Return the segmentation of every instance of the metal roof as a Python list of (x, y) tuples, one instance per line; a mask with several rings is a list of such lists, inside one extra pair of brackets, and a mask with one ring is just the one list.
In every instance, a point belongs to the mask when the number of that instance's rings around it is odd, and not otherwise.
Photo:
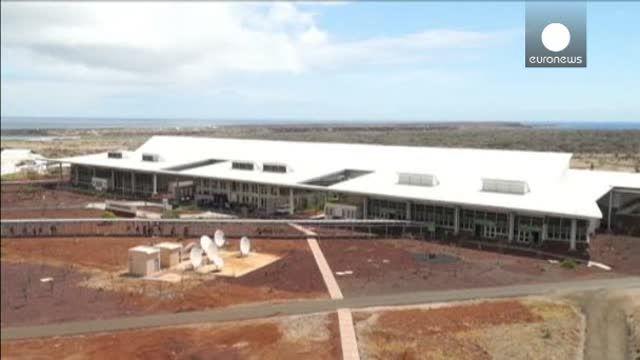
[[(612, 187), (640, 188), (640, 174), (569, 169), (570, 153), (403, 146), (257, 140), (170, 136), (153, 136), (138, 149), (127, 153), (123, 159), (109, 159), (105, 153), (59, 159), (69, 163), (198, 177), (254, 182), (286, 186), (317, 188), (363, 194), (459, 204), (464, 205), (587, 218), (601, 218), (602, 214), (595, 202)], [(481, 192), (483, 178), (526, 181), (531, 191), (523, 195)], [(303, 184), (306, 181), (346, 169), (365, 170), (372, 172), (325, 188)], [(436, 175), (440, 184), (432, 187), (420, 187), (398, 184), (398, 172), (424, 173)], [(208, 159), (215, 159), (224, 161), (180, 171), (172, 171), (167, 168)], [(262, 172), (261, 163), (276, 163), (287, 165), (289, 171), (285, 173)], [(259, 165), (253, 170), (231, 169), (231, 161), (250, 160)], [(157, 162), (142, 161), (142, 153), (159, 153), (161, 160)]]

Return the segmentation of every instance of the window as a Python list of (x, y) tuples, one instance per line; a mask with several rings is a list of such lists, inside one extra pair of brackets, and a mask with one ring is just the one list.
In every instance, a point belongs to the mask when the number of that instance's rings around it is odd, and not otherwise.
[(122, 159), (123, 157), (123, 156), (122, 152), (108, 152), (108, 158), (117, 159)]

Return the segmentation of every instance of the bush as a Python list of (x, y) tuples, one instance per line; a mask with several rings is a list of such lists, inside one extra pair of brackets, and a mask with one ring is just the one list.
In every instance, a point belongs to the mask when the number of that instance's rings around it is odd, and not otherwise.
[(110, 219), (117, 218), (117, 217), (113, 212), (109, 211), (104, 211), (102, 215), (102, 218), (106, 219)]
[(161, 218), (166, 219), (179, 219), (179, 212), (175, 210), (166, 210), (162, 213)]
[(566, 269), (574, 269), (576, 268), (578, 264), (572, 259), (564, 259), (561, 263), (561, 267), (565, 268)]

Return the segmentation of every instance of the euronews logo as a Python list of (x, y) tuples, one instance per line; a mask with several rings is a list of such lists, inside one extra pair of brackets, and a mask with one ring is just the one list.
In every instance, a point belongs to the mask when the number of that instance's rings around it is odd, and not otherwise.
[(586, 67), (586, 7), (584, 3), (577, 2), (560, 6), (544, 3), (527, 3), (526, 12), (526, 36), (525, 40), (526, 58), (526, 67)]

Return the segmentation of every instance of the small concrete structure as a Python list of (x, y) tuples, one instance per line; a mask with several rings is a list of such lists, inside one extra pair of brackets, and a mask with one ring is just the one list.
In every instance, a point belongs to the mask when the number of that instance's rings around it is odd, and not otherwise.
[(159, 271), (160, 269), (160, 250), (154, 247), (148, 246), (135, 246), (137, 247), (130, 248), (128, 252), (129, 274), (137, 276), (147, 276)]
[(154, 245), (155, 248), (159, 249), (160, 253), (160, 262), (161, 268), (170, 268), (176, 266), (180, 263), (181, 258), (182, 246), (180, 243), (172, 242), (162, 242)]

